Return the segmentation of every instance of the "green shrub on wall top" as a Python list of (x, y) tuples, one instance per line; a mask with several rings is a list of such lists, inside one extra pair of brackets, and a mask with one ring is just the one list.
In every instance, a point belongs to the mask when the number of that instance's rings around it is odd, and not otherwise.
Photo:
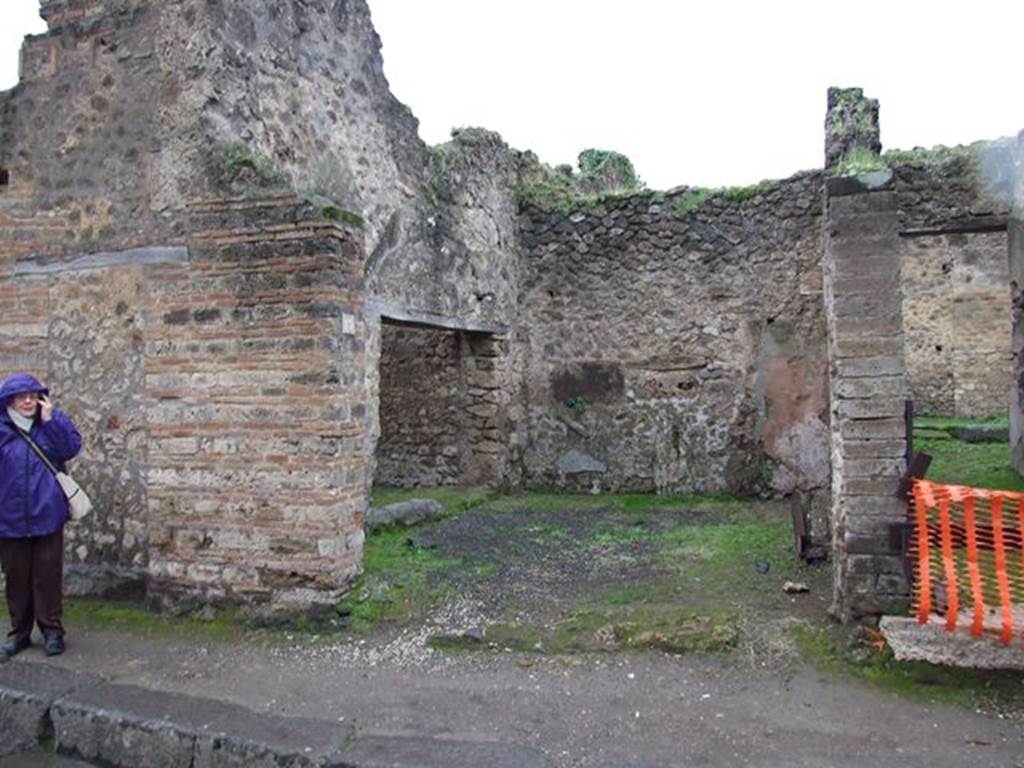
[(582, 180), (587, 184), (593, 184), (604, 190), (634, 190), (641, 189), (642, 185), (629, 158), (622, 154), (614, 151), (594, 149), (585, 149), (578, 155), (578, 164)]

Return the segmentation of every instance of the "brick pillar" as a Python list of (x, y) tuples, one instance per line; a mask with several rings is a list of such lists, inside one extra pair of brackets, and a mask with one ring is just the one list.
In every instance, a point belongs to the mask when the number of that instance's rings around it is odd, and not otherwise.
[(907, 609), (908, 586), (903, 575), (898, 538), (892, 536), (891, 525), (905, 520), (905, 504), (893, 496), (905, 468), (904, 404), (906, 393), (903, 352), (900, 279), (901, 267), (895, 195), (891, 186), (891, 172), (879, 171), (859, 176), (826, 180), (825, 256), (825, 295), (829, 342), (831, 417), (833, 559), (835, 575), (833, 612), (844, 621)]
[(150, 598), (155, 602), (191, 601), (268, 603), (275, 607), (299, 607), (335, 599), (360, 568), (366, 495), (366, 337), (361, 234), (316, 217), (316, 212), (286, 200), (207, 203), (194, 205), (195, 233), (189, 262), (152, 267), (146, 305), (146, 384), (149, 464), (148, 499)]
[[(1013, 205), (1008, 229), (1009, 241), (1009, 262), (1011, 293), (1012, 325), (1012, 339), (1011, 343), (1012, 357), (1012, 379), (1010, 395), (1010, 409), (1012, 464), (1017, 471), (1024, 474), (1024, 389), (1024, 170), (1018, 166)], [(1024, 157), (1024, 130), (1018, 136), (1018, 157)]]

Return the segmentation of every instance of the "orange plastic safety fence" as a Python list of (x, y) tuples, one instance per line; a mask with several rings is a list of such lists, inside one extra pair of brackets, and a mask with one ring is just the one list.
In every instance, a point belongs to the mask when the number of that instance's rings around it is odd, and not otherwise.
[(1024, 494), (933, 483), (920, 479), (914, 481), (912, 492), (913, 505), (910, 550), (915, 576), (913, 607), (919, 622), (926, 623), (933, 616), (942, 616), (947, 630), (965, 629), (977, 637), (991, 633), (1008, 646), (1016, 635), (1024, 642)]

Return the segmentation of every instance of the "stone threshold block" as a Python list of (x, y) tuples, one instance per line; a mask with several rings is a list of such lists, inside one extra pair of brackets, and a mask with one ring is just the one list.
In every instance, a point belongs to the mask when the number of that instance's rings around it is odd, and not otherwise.
[[(963, 628), (947, 632), (943, 617), (932, 616), (928, 623), (921, 625), (915, 618), (904, 616), (886, 616), (881, 619), (880, 628), (898, 661), (923, 661), (947, 666), (982, 669), (1024, 670), (1024, 650), (1018, 636), (1006, 647), (987, 630), (980, 638), (973, 637)], [(969, 622), (971, 617), (966, 617), (964, 621)]]

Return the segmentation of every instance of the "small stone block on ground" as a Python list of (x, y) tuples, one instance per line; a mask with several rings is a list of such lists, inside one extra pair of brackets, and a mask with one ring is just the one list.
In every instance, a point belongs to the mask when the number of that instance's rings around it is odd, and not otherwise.
[(429, 499), (411, 499), (404, 501), (380, 507), (372, 507), (367, 510), (365, 521), (366, 530), (373, 530), (390, 525), (396, 524), (411, 526), (426, 520), (441, 516), (444, 511), (443, 507), (439, 502)]

